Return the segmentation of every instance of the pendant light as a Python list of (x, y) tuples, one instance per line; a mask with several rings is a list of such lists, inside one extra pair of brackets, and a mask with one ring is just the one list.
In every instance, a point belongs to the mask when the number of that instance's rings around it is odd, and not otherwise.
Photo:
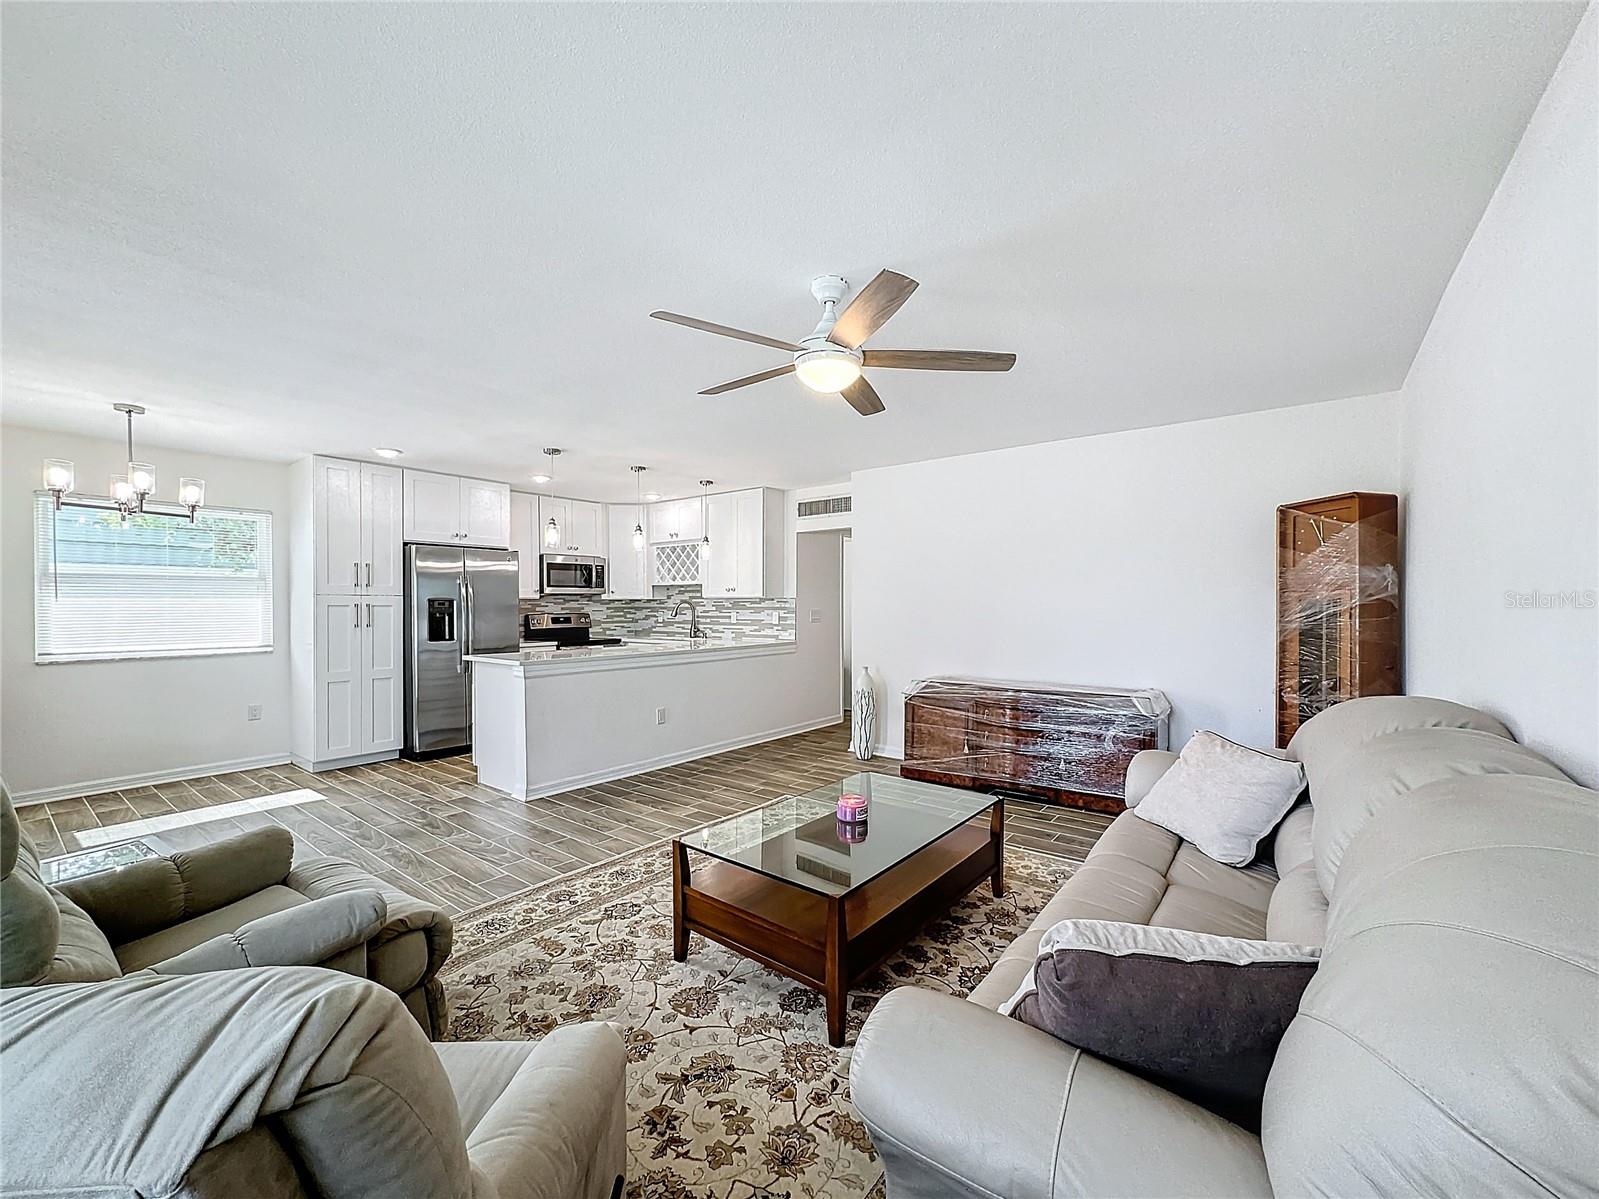
[(66, 506), (118, 512), (124, 521), (135, 515), (185, 517), (192, 523), (196, 520), (197, 510), (204, 504), (205, 482), (198, 478), (186, 477), (179, 479), (177, 505), (183, 512), (164, 511), (152, 506), (157, 482), (155, 465), (134, 459), (133, 418), (146, 412), (145, 407), (135, 404), (119, 403), (113, 405), (114, 410), (125, 415), (127, 428), (127, 446), (126, 473), (111, 476), (107, 497), (84, 496), (70, 500), (64, 498), (75, 491), (75, 467), (71, 461), (63, 459), (45, 459), (43, 466), (43, 485), (52, 496), (56, 510)]
[[(535, 481), (544, 484), (553, 483), (555, 476), (555, 458), (563, 451), (559, 448), (547, 447), (542, 450), (548, 460), (547, 473), (534, 476)], [(552, 510), (552, 514), (547, 521), (544, 530), (544, 543), (547, 548), (555, 548), (560, 544), (561, 532)]]
[(647, 468), (641, 465), (634, 465), (629, 468), (635, 474), (636, 488), (636, 503), (638, 511), (638, 520), (632, 533), (632, 546), (635, 551), (642, 551), (645, 546), (645, 533), (642, 524), (642, 474)]
[(702, 488), (702, 537), (699, 547), (699, 556), (702, 562), (708, 561), (711, 555), (711, 541), (708, 535), (707, 512), (708, 488), (714, 484), (712, 480), (703, 479), (699, 481)]

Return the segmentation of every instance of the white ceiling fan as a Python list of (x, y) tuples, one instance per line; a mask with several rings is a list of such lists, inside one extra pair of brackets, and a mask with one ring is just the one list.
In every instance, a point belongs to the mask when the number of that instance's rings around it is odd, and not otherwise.
[(850, 290), (843, 277), (828, 275), (814, 279), (810, 289), (824, 310), (815, 330), (797, 344), (671, 312), (654, 311), (650, 317), (716, 334), (784, 350), (794, 355), (791, 363), (709, 388), (698, 394), (714, 395), (792, 373), (814, 391), (840, 394), (863, 417), (884, 411), (884, 405), (861, 371), (865, 367), (953, 371), (1008, 371), (1016, 362), (1016, 354), (957, 350), (864, 350), (860, 347), (904, 304), (918, 285), (915, 279), (884, 269), (840, 312), (837, 307)]

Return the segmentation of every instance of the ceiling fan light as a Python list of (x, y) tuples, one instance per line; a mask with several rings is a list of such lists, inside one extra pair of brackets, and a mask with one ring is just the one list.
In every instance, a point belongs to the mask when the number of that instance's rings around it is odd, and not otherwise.
[(841, 392), (861, 377), (861, 366), (857, 357), (849, 351), (841, 348), (822, 348), (805, 352), (795, 357), (795, 372), (800, 381), (811, 390), (826, 394), (835, 394)]

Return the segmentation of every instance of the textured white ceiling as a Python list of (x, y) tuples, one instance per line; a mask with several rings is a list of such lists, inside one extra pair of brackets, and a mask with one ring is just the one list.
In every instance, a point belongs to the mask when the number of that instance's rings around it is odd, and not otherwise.
[[(875, 465), (1392, 389), (1400, 383), (1443, 288), (1578, 18), (1580, 3), (1180, 5), (4, 5), (3, 397), (8, 421), (116, 435), (111, 400), (148, 403), (143, 441), (273, 458), (401, 445), (407, 462), (525, 482), (538, 446), (562, 445), (561, 490), (619, 498), (633, 493), (627, 463), (650, 464), (663, 491), (692, 491), (695, 478), (796, 487)], [(1020, 364), (1006, 376), (875, 372), (888, 413), (867, 420), (784, 379), (712, 399), (697, 389), (782, 362), (781, 354), (646, 319), (659, 306), (792, 340), (815, 323), (810, 277), (839, 271), (858, 285), (886, 265), (923, 284), (872, 345), (1014, 350)]]

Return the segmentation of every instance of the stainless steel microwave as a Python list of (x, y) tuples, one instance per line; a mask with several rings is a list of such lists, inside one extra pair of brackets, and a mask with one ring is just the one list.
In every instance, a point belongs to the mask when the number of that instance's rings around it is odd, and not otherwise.
[(540, 558), (540, 587), (542, 593), (560, 595), (591, 595), (604, 594), (607, 588), (606, 559), (590, 556), (543, 554)]

